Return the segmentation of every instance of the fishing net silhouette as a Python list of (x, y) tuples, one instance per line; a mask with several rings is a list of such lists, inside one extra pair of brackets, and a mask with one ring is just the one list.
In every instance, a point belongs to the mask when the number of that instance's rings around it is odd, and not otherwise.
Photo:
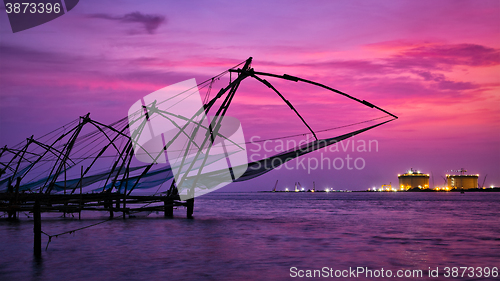
[[(129, 195), (133, 192), (153, 195), (160, 194), (178, 197), (180, 181), (186, 186), (195, 186), (199, 189), (209, 189), (220, 184), (222, 178), (227, 178), (227, 169), (218, 169), (216, 164), (233, 153), (241, 152), (240, 146), (250, 143), (244, 140), (230, 144), (238, 149), (228, 151), (210, 151), (210, 147), (219, 141), (231, 141), (220, 128), (229, 107), (242, 81), (247, 78), (252, 78), (271, 89), (295, 114), (313, 138), (311, 141), (298, 145), (279, 153), (252, 162), (230, 166), (230, 182), (242, 182), (258, 177), (292, 160), (397, 119), (394, 115), (364, 100), (359, 99), (319, 83), (286, 74), (280, 75), (255, 71), (251, 66), (251, 58), (197, 85), (196, 89), (188, 89), (179, 93), (179, 97), (188, 97), (202, 90), (206, 91), (202, 107), (192, 116), (179, 116), (161, 108), (161, 104), (169, 101), (157, 101), (143, 105), (144, 111), (139, 110), (113, 123), (106, 125), (90, 118), (90, 114), (74, 120), (40, 137), (32, 137), (12, 147), (3, 147), (0, 152), (0, 192), (21, 192), (70, 194), (74, 193), (115, 192)], [(342, 126), (314, 131), (291, 103), (269, 82), (261, 77), (270, 77), (292, 82), (300, 82), (322, 88), (384, 113), (384, 116)], [(180, 161), (159, 161), (174, 142), (164, 144), (161, 150), (149, 153), (138, 140), (138, 134), (147, 128), (150, 118), (163, 118), (174, 123), (175, 118), (181, 118), (186, 126), (178, 126), (179, 132), (175, 133), (173, 139), (177, 139), (179, 151), (197, 150), (196, 156), (180, 153)], [(340, 128), (347, 128), (354, 125), (364, 125), (370, 122), (368, 126), (341, 135), (318, 139), (317, 132), (327, 133)], [(213, 85), (229, 75), (229, 83), (214, 96), (210, 98)], [(187, 169), (186, 177), (175, 179), (175, 171)], [(194, 140), (193, 135), (198, 130), (204, 132), (201, 139)], [(194, 115), (212, 115), (208, 120), (196, 119)], [(136, 158), (143, 156), (152, 158), (149, 164)], [(277, 138), (289, 138), (297, 135), (288, 135)], [(189, 169), (185, 168), (186, 163), (190, 163)], [(204, 167), (212, 167), (209, 171)]]

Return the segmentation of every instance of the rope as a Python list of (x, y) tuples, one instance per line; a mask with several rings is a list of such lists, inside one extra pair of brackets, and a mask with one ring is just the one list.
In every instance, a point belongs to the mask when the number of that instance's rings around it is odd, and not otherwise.
[[(45, 251), (46, 250), (47, 251), (49, 245), (52, 240), (52, 237), (58, 238), (56, 237), (66, 234), (71, 234), (76, 232), (82, 230), (99, 225), (113, 220), (117, 218), (125, 217), (124, 216), (124, 214), (123, 214), (116, 217), (110, 218), (107, 219), (93, 224), (78, 228), (72, 230), (66, 231), (56, 234), (51, 235), (43, 231), (40, 232), (45, 235), (49, 238), (49, 239), (47, 243)], [(146, 207), (154, 203), (155, 202), (152, 202), (148, 203), (138, 209)]]
[(213, 77), (208, 87), (208, 89), (203, 101), (203, 104), (207, 104), (207, 103), (209, 100), (212, 87), (213, 83), (214, 83), (214, 79)]
[[(334, 130), (344, 128), (374, 121), (380, 119), (387, 118), (390, 116), (384, 116), (368, 120), (341, 126), (315, 131), (318, 133)], [(272, 140), (284, 139), (289, 138), (300, 136), (304, 136), (310, 134), (310, 132), (306, 132), (308, 133), (302, 133), (291, 135), (273, 138), (266, 139), (255, 141), (249, 142), (245, 142), (245, 144), (256, 143)]]
[[(52, 237), (56, 237), (56, 238), (61, 235), (74, 233), (74, 232), (78, 231), (95, 226), (109, 221), (115, 219), (113, 218), (109, 218), (109, 219), (93, 224), (75, 229), (52, 235), (50, 235), (43, 231), (40, 232), (44, 234), (49, 237), (49, 239), (47, 243), (45, 251), (46, 250), (47, 250), (50, 243), (52, 239)], [(117, 217), (123, 217), (123, 215), (121, 215)]]

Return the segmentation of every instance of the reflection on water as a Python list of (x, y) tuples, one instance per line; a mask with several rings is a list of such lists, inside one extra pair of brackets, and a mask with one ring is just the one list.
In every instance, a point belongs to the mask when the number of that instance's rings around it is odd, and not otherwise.
[[(500, 220), (497, 213), (500, 208), (500, 194), (472, 193), (424, 194), (412, 193), (212, 193), (195, 200), (195, 220), (185, 220), (185, 210), (177, 210), (174, 219), (164, 219), (161, 214), (146, 218), (118, 219), (72, 234), (54, 238), (40, 260), (35, 260), (32, 253), (32, 221), (26, 218), (18, 222), (0, 221), (0, 280), (7, 280), (196, 280), (290, 280), (290, 266), (305, 270), (326, 267), (343, 270), (355, 267), (390, 270), (409, 269), (422, 269), (425, 274), (420, 280), (450, 280), (444, 277), (427, 278), (428, 267), (441, 269), (447, 266), (500, 267)], [(73, 229), (96, 222), (96, 218), (81, 220), (59, 218), (42, 220), (42, 229), (51, 234)], [(345, 280), (370, 280), (364, 276)], [(475, 280), (463, 278), (452, 278), (456, 280)]]

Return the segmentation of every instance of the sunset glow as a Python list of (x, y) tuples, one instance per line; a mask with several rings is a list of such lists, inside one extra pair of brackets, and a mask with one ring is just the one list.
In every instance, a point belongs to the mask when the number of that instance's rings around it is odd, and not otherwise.
[[(447, 170), (465, 168), (475, 174), (488, 175), (485, 186), (499, 185), (500, 178), (500, 1), (318, 1), (314, 2), (268, 1), (235, 2), (231, 1), (141, 1), (140, 6), (134, 1), (81, 1), (70, 13), (40, 26), (13, 34), (6, 14), (2, 11), (0, 19), (0, 145), (14, 145), (33, 135), (40, 136), (89, 112), (94, 119), (108, 124), (126, 116), (128, 108), (142, 97), (163, 87), (191, 78), (201, 82), (251, 57), (256, 71), (293, 75), (322, 83), (374, 104), (398, 116), (398, 120), (357, 136), (351, 140), (378, 140), (378, 152), (351, 153), (351, 157), (363, 157), (367, 166), (361, 170), (298, 170), (291, 173), (285, 169), (273, 171), (255, 180), (225, 186), (222, 191), (246, 191), (269, 190), (278, 178), (283, 189), (298, 180), (308, 187), (315, 181), (318, 190), (333, 185), (340, 189), (362, 190), (390, 182), (397, 186), (397, 174), (413, 167), (431, 175), (438, 186)], [(246, 137), (294, 134), (308, 132), (278, 97), (261, 84), (245, 81), (232, 106), (233, 112), (241, 119)], [(351, 115), (364, 120), (380, 116), (347, 100), (314, 88), (276, 81), (280, 91), (293, 103), (316, 131), (337, 126), (336, 119), (348, 125)], [(329, 152), (329, 157), (345, 157), (346, 153)], [(316, 151), (309, 157), (321, 157)]]

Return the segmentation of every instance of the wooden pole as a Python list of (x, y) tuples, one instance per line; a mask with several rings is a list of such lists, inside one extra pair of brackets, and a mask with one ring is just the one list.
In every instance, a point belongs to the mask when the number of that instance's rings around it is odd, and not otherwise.
[(105, 195), (109, 209), (109, 217), (110, 219), (114, 217), (113, 208), (112, 192), (112, 188), (110, 188), (107, 192), (106, 190)]
[(187, 218), (191, 219), (193, 218), (194, 204), (194, 198), (193, 198), (186, 200), (187, 206)]
[[(8, 180), (8, 193), (10, 194), (9, 205), (10, 208), (13, 208), (13, 204), (14, 206), (15, 204), (14, 188), (12, 185), (12, 180), (10, 177)], [(16, 215), (15, 216), (15, 211), (9, 210), (8, 211), (8, 220), (15, 219)]]
[(123, 219), (127, 218), (126, 217), (126, 197), (128, 186), (129, 168), (128, 166), (127, 166), (124, 179), (125, 179), (125, 184), (123, 196)]
[[(17, 177), (16, 181), (15, 190), (15, 199), (14, 203), (17, 207), (18, 202), (19, 190), (20, 185), (21, 177)], [(18, 212), (14, 211), (13, 214), (13, 219), (17, 219), (18, 217)]]
[(116, 194), (117, 194), (116, 199), (116, 208), (117, 210), (120, 209), (120, 195), (119, 197), (120, 193), (120, 191), (121, 190), (117, 189)]
[(164, 202), (164, 217), (173, 218), (173, 200), (169, 199), (165, 199)]
[(35, 257), (41, 257), (41, 209), (39, 200), (36, 200), (33, 208), (34, 220), (34, 229), (33, 227), (34, 235), (34, 253)]
[[(66, 195), (66, 191), (67, 185), (66, 187), (67, 175), (66, 173), (67, 169), (65, 165), (64, 170), (64, 195)], [(65, 208), (64, 209), (63, 215), (64, 219), (66, 217), (66, 213), (67, 203), (64, 203)]]
[(81, 167), (81, 171), (80, 188), (80, 194), (79, 215), (79, 220), (81, 220), (81, 214), (83, 201), (82, 194), (83, 178), (83, 171), (84, 169), (82, 165)]

